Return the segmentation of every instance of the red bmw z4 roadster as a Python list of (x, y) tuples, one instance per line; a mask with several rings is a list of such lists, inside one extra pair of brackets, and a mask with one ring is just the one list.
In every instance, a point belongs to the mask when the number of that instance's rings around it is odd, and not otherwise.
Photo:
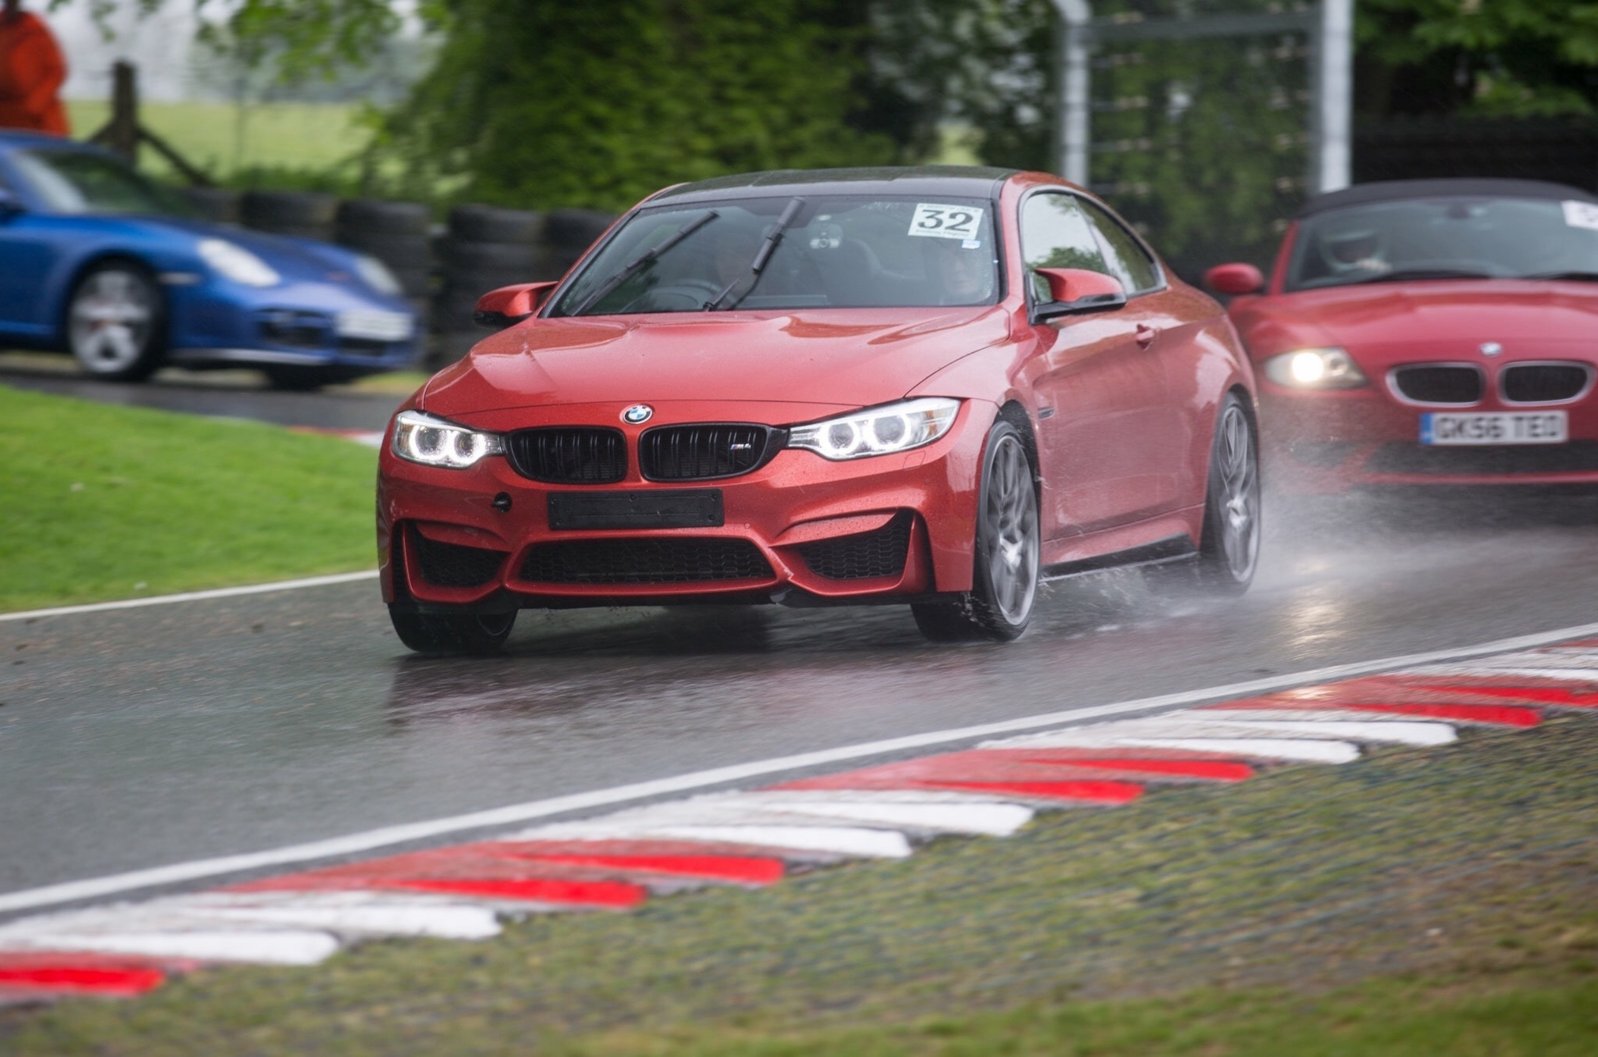
[(381, 453), (376, 522), (383, 596), (400, 639), (417, 652), (483, 653), (502, 646), (520, 609), (692, 603), (906, 604), (929, 639), (1014, 639), (1027, 628), (1044, 581), (1113, 565), (1181, 562), (1186, 578), (1223, 595), (1243, 592), (1255, 573), (1261, 535), (1254, 376), (1232, 324), (1215, 301), (1170, 273), (1141, 237), (1094, 195), (1051, 175), (972, 166), (763, 172), (668, 187), (626, 212), (561, 281), (502, 287), (479, 299), (478, 321), (497, 330), (424, 384), (392, 417)]
[(1593, 486), (1598, 476), (1598, 197), (1574, 187), (1538, 181), (1454, 178), (1369, 183), (1311, 198), (1289, 225), (1269, 279), (1250, 263), (1219, 264), (1205, 275), (1210, 288), (1233, 297), (1228, 308), (1261, 374), (1266, 478), (1283, 493), (1338, 494), (1351, 490), (1443, 486)]

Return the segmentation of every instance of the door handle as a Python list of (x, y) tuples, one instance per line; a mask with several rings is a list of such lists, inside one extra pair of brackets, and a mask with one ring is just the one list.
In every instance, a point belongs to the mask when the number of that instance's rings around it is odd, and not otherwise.
[(1148, 348), (1155, 339), (1159, 332), (1157, 328), (1144, 324), (1138, 324), (1136, 331), (1136, 341), (1140, 348)]

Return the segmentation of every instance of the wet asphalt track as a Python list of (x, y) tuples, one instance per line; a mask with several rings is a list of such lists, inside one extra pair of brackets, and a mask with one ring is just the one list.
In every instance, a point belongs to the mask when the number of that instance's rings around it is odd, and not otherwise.
[[(1085, 578), (1050, 588), (1034, 629), (1013, 645), (934, 646), (921, 640), (906, 610), (662, 609), (525, 613), (504, 657), (483, 661), (411, 657), (391, 634), (373, 580), (106, 612), (0, 621), (0, 895), (189, 860), (254, 851), (762, 759), (1478, 643), (1598, 621), (1598, 499), (1477, 495), (1424, 504), (1359, 504), (1291, 510), (1273, 506), (1262, 574), (1247, 597), (1223, 604), (1171, 596), (1139, 572)], [(397, 398), (330, 393), (292, 396), (247, 387), (165, 382), (146, 387), (92, 387), (90, 397), (212, 411), (292, 424), (378, 429)], [(67, 387), (84, 384), (0, 371), (0, 384)]]

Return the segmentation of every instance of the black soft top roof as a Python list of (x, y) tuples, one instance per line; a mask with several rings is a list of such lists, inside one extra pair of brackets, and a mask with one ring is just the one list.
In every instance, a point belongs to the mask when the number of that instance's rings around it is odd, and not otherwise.
[(1594, 194), (1576, 187), (1548, 181), (1492, 178), (1437, 178), (1370, 182), (1316, 196), (1306, 202), (1295, 215), (1303, 217), (1351, 206), (1393, 201), (1452, 196), (1473, 196), (1534, 198), (1598, 202)]
[(942, 194), (959, 197), (988, 199), (994, 197), (1000, 184), (1018, 170), (980, 166), (917, 166), (779, 170), (731, 175), (678, 185), (662, 191), (648, 199), (651, 204), (667, 201), (721, 200), (727, 197), (785, 197), (829, 191), (853, 194), (920, 195)]

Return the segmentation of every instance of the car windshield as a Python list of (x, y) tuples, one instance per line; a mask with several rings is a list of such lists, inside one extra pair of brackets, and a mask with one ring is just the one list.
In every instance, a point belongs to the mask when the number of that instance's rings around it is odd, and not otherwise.
[(31, 150), (19, 152), (14, 156), (15, 165), (34, 192), (45, 200), (50, 211), (69, 214), (112, 213), (151, 215), (187, 215), (188, 211), (178, 197), (148, 180), (116, 158), (88, 151)]
[(651, 206), (634, 213), (552, 304), (550, 315), (561, 316), (755, 309), (991, 304), (997, 300), (999, 284), (990, 202), (952, 197), (930, 199), (808, 194), (798, 198), (768, 197)]
[(1301, 221), (1286, 278), (1287, 291), (1358, 283), (1435, 278), (1577, 278), (1598, 280), (1598, 205), (1586, 201), (1461, 195), (1369, 204), (1311, 215)]

